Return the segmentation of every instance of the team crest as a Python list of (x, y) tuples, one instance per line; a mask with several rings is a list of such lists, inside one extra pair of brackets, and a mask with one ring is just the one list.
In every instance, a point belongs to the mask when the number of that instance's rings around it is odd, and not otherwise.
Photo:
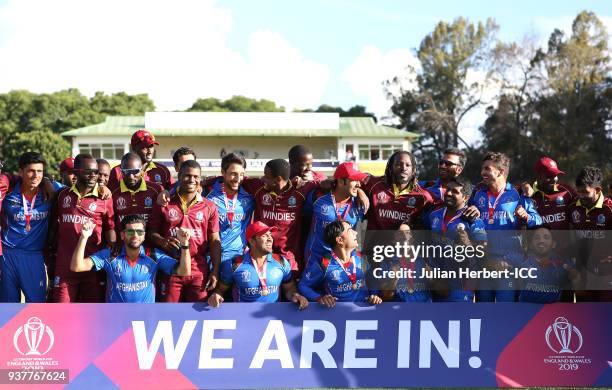
[(580, 221), (580, 215), (579, 211), (575, 210), (574, 210), (572, 214), (572, 219), (573, 223), (579, 223)]
[(248, 282), (250, 279), (251, 275), (250, 271), (246, 270), (241, 273), (241, 277), (243, 282)]
[(144, 201), (145, 207), (147, 208), (151, 208), (153, 204), (153, 201), (151, 197), (146, 197)]
[(412, 207), (414, 207), (416, 204), (416, 198), (412, 197), (408, 199), (408, 205)]
[(559, 206), (564, 206), (565, 204), (565, 202), (563, 196), (558, 196), (555, 200), (556, 205)]
[(600, 225), (605, 225), (606, 219), (605, 220), (605, 215), (601, 214), (600, 214), (597, 219), (597, 224)]
[(175, 209), (170, 209), (168, 213), (169, 219), (172, 221), (177, 220), (179, 219), (179, 215), (177, 210)]
[(480, 198), (479, 201), (479, 207), (484, 207), (485, 205), (485, 200), (484, 198)]
[(157, 173), (154, 177), (155, 182), (160, 183), (162, 182), (161, 177), (162, 176), (158, 174)]
[(95, 203), (91, 203), (88, 208), (90, 212), (95, 212), (97, 208), (97, 204)]
[(435, 217), (432, 222), (432, 227), (434, 227), (438, 226), (440, 219), (437, 217)]
[(120, 196), (117, 200), (117, 210), (125, 210), (127, 207), (125, 198), (121, 197)]
[(196, 220), (198, 221), (202, 221), (203, 219), (203, 214), (200, 210), (199, 212), (197, 212), (196, 216)]
[(387, 194), (383, 192), (381, 192), (377, 194), (377, 198), (379, 203), (384, 204), (388, 202), (389, 198)]
[(292, 197), (289, 197), (288, 201), (288, 205), (291, 207), (295, 207), (296, 205), (296, 200), (295, 196), (290, 196)]
[(332, 271), (332, 278), (337, 282), (341, 282), (341, 274), (340, 270), (336, 270), (338, 269)]
[(329, 206), (325, 204), (324, 203), (321, 207), (321, 212), (325, 214), (329, 211)]
[(117, 277), (121, 277), (121, 274), (122, 270), (120, 265), (119, 262), (116, 262), (116, 266), (114, 268), (114, 273)]
[(263, 195), (262, 200), (262, 204), (266, 206), (270, 206), (272, 203), (272, 199), (271, 195), (270, 195), (266, 193), (266, 194)]
[(69, 208), (71, 205), (71, 198), (68, 196), (64, 198), (63, 203), (63, 208)]

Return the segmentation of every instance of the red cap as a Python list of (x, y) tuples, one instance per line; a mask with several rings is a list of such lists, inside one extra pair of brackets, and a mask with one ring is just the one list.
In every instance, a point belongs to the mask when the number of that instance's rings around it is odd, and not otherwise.
[(558, 169), (557, 163), (552, 159), (548, 157), (541, 157), (536, 163), (534, 167), (535, 173), (547, 176), (551, 176), (564, 175), (565, 173)]
[(351, 162), (346, 162), (339, 165), (336, 169), (334, 175), (334, 179), (340, 179), (347, 178), (351, 180), (361, 181), (368, 175), (360, 171), (355, 163)]
[(252, 238), (256, 236), (259, 236), (268, 232), (273, 232), (277, 230), (277, 226), (270, 227), (264, 223), (260, 221), (258, 221), (249, 225), (246, 230), (246, 235), (247, 243)]
[(59, 164), (59, 167), (60, 173), (69, 172), (73, 170), (74, 168), (74, 160), (72, 157), (68, 157)]
[(152, 145), (159, 145), (159, 142), (156, 141), (154, 136), (148, 131), (144, 129), (140, 129), (133, 134), (131, 138), (131, 146), (134, 147), (140, 146), (141, 147), (148, 147)]

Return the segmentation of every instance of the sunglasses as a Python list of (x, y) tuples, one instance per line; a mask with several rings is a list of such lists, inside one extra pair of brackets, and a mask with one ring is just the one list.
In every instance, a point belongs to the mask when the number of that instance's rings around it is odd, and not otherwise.
[(441, 159), (438, 163), (439, 166), (448, 166), (450, 167), (458, 165), (457, 166), (461, 165), (457, 163), (456, 163), (446, 160)]
[(79, 174), (82, 174), (88, 176), (94, 176), (99, 175), (99, 170), (97, 169), (74, 169), (73, 171)]
[(126, 229), (125, 232), (126, 236), (129, 237), (140, 236), (144, 236), (145, 234), (145, 230), (141, 229)]
[(142, 169), (141, 168), (123, 169), (122, 167), (121, 171), (124, 176), (134, 175), (138, 175), (141, 173)]

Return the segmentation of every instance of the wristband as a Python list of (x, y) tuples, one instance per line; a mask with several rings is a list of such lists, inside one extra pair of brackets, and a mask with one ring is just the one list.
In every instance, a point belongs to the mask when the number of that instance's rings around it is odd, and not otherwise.
[(188, 245), (181, 245), (180, 248), (183, 249), (187, 250), (191, 247)]

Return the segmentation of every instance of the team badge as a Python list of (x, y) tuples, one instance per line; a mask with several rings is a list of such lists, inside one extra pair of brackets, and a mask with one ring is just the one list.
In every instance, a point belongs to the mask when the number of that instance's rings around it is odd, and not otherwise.
[(579, 211), (575, 210), (574, 210), (572, 214), (572, 219), (573, 223), (579, 223), (580, 221), (580, 215)]
[(332, 273), (332, 279), (336, 281), (336, 282), (340, 282), (341, 280), (341, 275), (340, 270), (333, 270)]
[(434, 227), (438, 226), (439, 220), (439, 218), (437, 217), (435, 217), (432, 222), (432, 227)]
[(95, 203), (91, 203), (88, 208), (90, 212), (95, 212), (97, 208), (97, 204)]
[(196, 216), (196, 220), (198, 221), (202, 221), (203, 219), (203, 214), (200, 210), (199, 212), (197, 212)]
[(555, 200), (556, 205), (559, 206), (564, 206), (565, 202), (563, 196), (558, 196)]
[(328, 205), (324, 204), (321, 207), (321, 212), (325, 214), (329, 211), (329, 209)]
[(55, 276), (54, 279), (54, 287), (59, 287), (60, 283), (60, 278), (59, 276)]
[(295, 207), (296, 205), (296, 198), (294, 196), (290, 196), (292, 197), (289, 197), (288, 201), (288, 205), (291, 207)]
[(173, 208), (174, 209), (170, 209), (168, 213), (169, 218), (171, 221), (178, 220), (179, 218), (179, 214), (177, 210)]
[(605, 225), (606, 220), (604, 215), (602, 214), (600, 214), (597, 219), (597, 224), (601, 225)]
[(68, 196), (64, 198), (63, 203), (63, 208), (69, 208), (71, 205), (71, 198)]
[(411, 206), (415, 206), (416, 204), (416, 198), (412, 197), (408, 199), (408, 205)]
[(270, 195), (266, 193), (266, 194), (263, 195), (262, 200), (262, 204), (266, 206), (270, 206), (272, 203), (272, 199), (271, 195)]
[(114, 268), (114, 273), (117, 277), (121, 277), (121, 274), (122, 270), (120, 265), (119, 262), (116, 262), (116, 264)]
[(250, 280), (251, 276), (251, 275), (250, 271), (243, 271), (241, 274), (242, 281), (244, 282), (248, 282)]
[(383, 192), (381, 192), (377, 194), (377, 198), (379, 203), (384, 204), (388, 202), (389, 198), (387, 194)]
[(479, 207), (484, 207), (485, 205), (485, 200), (484, 198), (480, 198), (479, 201)]
[(145, 265), (143, 265), (141, 266), (142, 272), (147, 273), (149, 273), (149, 267)]
[(162, 182), (161, 177), (159, 174), (156, 174), (154, 178), (155, 182), (160, 183)]
[(125, 210), (127, 207), (125, 198), (121, 197), (120, 196), (117, 200), (117, 210)]
[(151, 208), (153, 204), (153, 201), (151, 197), (146, 197), (144, 201), (145, 207), (147, 208)]

